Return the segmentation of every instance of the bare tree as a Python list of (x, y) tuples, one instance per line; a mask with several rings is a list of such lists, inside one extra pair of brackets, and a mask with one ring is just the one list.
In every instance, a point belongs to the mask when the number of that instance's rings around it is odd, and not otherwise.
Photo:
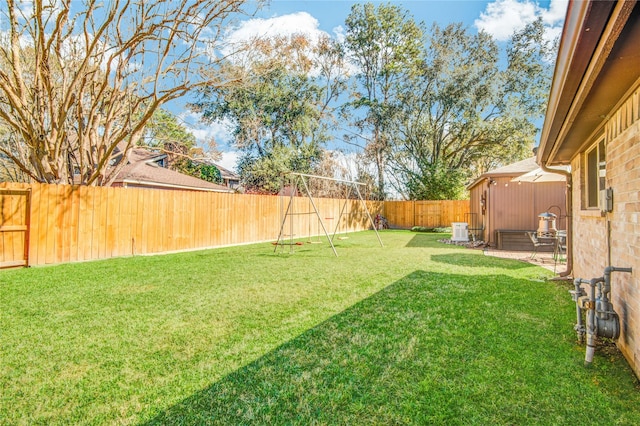
[(21, 8), (26, 2), (7, 0), (7, 7), (0, 19), (8, 28), (0, 27), (0, 123), (6, 130), (0, 139), (0, 152), (33, 180), (52, 183), (79, 183), (87, 185), (109, 185), (126, 161), (115, 162), (116, 156), (126, 156), (144, 134), (146, 124), (161, 106), (200, 86), (218, 86), (226, 84), (215, 70), (222, 57), (219, 50), (225, 25), (237, 14), (244, 13), (244, 0), (113, 0), (106, 2), (95, 0), (34, 0), (27, 11)]

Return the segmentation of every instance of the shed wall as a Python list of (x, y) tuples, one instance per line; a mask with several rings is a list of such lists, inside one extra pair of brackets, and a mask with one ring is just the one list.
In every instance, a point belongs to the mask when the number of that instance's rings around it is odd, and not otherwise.
[[(566, 229), (566, 182), (531, 183), (527, 182), (518, 183), (510, 181), (517, 176), (488, 176), (488, 180), (482, 181), (470, 189), (470, 202), (471, 214), (476, 213), (484, 227), (484, 240), (494, 247), (497, 243), (497, 232), (501, 230), (533, 231), (538, 228), (538, 215), (543, 212), (548, 211), (557, 215), (556, 228), (561, 229)], [(486, 208), (483, 213), (481, 198), (484, 193), (486, 200)]]

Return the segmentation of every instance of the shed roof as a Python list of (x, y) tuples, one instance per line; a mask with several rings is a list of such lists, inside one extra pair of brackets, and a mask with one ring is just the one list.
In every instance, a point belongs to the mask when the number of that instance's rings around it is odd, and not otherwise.
[(536, 161), (536, 157), (529, 157), (529, 158), (494, 169), (484, 173), (466, 187), (467, 189), (471, 189), (479, 183), (490, 177), (506, 176), (515, 177), (519, 176), (538, 168)]
[(500, 167), (489, 171), (483, 174), (489, 176), (504, 175), (512, 175), (517, 176), (531, 171), (538, 167), (534, 157), (531, 157), (502, 167)]

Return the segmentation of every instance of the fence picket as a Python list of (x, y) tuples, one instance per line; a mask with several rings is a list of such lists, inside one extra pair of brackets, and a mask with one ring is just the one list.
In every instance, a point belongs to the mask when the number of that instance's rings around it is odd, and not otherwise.
[[(29, 263), (37, 265), (202, 248), (276, 240), (282, 221), (282, 214), (290, 199), (276, 196), (173, 191), (131, 188), (73, 187), (61, 185), (1, 183), (3, 189), (31, 189)], [(395, 201), (385, 202), (367, 201), (367, 205), (373, 218), (378, 213), (383, 214), (393, 227), (408, 228), (415, 226), (443, 227), (462, 220), (469, 209), (469, 201)], [(322, 220), (331, 234), (338, 226), (338, 232), (351, 232), (363, 229), (369, 229), (370, 225), (360, 203), (350, 200), (345, 211), (351, 215), (337, 223), (345, 200), (314, 198)], [(296, 239), (323, 233), (314, 213), (292, 216)], [(23, 239), (6, 235), (0, 243), (3, 258), (15, 257), (24, 250)], [(294, 197), (294, 208), (296, 213), (308, 213), (313, 210), (306, 197)], [(4, 198), (3, 211), (25, 209)], [(289, 233), (289, 221), (285, 233)]]

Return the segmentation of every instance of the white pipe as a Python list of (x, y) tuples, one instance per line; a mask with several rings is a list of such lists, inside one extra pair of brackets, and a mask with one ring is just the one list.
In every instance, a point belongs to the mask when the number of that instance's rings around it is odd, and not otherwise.
[(593, 342), (590, 346), (588, 342), (585, 357), (585, 365), (587, 365), (587, 366), (591, 364), (593, 360), (595, 349)]
[(585, 365), (589, 365), (592, 363), (595, 350), (596, 338), (596, 327), (595, 304), (595, 288), (598, 282), (603, 282), (604, 278), (601, 277), (592, 279), (588, 282), (590, 286), (588, 310), (587, 315), (587, 345), (585, 357)]
[(577, 318), (575, 327), (579, 344), (583, 344), (585, 330), (582, 318), (582, 310), (580, 306), (579, 301), (581, 296), (585, 295), (581, 287), (582, 279), (578, 278), (574, 280), (574, 288), (575, 286), (574, 295), (574, 300), (576, 303), (576, 316)]

